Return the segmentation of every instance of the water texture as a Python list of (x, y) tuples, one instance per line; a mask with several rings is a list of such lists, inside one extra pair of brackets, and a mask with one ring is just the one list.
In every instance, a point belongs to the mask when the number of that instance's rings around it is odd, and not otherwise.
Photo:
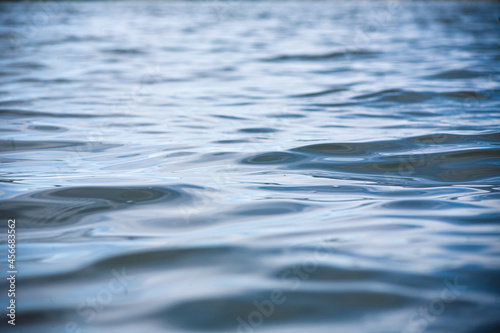
[(500, 4), (493, 2), (320, 1), (94, 2), (0, 3), (0, 189), (2, 278), (0, 302), (6, 307), (7, 219), (16, 219), (17, 251), (17, 325), (11, 328), (2, 312), (1, 330), (7, 332), (349, 332), (500, 332), (500, 38)]

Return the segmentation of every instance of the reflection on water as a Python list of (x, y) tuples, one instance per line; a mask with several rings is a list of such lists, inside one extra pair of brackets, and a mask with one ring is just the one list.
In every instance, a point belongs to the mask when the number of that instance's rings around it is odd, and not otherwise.
[[(500, 212), (499, 49), (500, 5), (492, 2), (279, 2), (275, 1), (139, 2), (47, 2), (37, 3), (0, 3), (0, 90), (1, 210), (3, 219), (17, 219), (18, 289), (16, 293), (18, 323), (11, 332), (305, 332), (497, 332), (500, 327)], [(6, 238), (2, 240), (2, 258), (6, 258)], [(9, 302), (2, 290), (2, 304)]]

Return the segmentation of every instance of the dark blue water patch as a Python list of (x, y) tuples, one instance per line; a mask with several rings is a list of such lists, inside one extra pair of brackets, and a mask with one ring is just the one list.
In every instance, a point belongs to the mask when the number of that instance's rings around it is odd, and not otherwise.
[[(336, 283), (344, 286), (369, 283), (374, 280), (379, 280), (386, 284), (396, 285), (403, 288), (408, 288), (407, 291), (409, 295), (413, 288), (422, 287), (439, 284), (439, 279), (433, 276), (423, 274), (400, 272), (387, 272), (375, 269), (352, 268), (348, 269), (341, 266), (328, 265), (324, 263), (315, 263), (311, 260), (303, 263), (302, 268), (303, 273), (307, 274), (307, 280), (313, 283), (317, 282), (326, 283), (333, 287)], [(294, 272), (297, 272), (298, 265), (291, 265), (280, 267), (273, 272), (273, 277), (278, 279), (289, 275)], [(313, 255), (320, 258), (323, 254), (318, 252)], [(309, 273), (303, 268), (306, 268), (306, 263), (309, 267)]]
[(8, 83), (33, 83), (52, 84), (69, 84), (75, 81), (72, 81), (74, 80), (64, 78), (48, 79), (32, 77), (26, 77), (22, 78), (14, 79)]
[(247, 218), (261, 216), (268, 216), (288, 214), (297, 213), (301, 212), (305, 210), (309, 210), (315, 207), (311, 205), (300, 204), (295, 202), (286, 202), (276, 201), (274, 202), (268, 201), (265, 202), (249, 204), (238, 207), (233, 210), (232, 214)]
[[(449, 214), (439, 214), (439, 210), (432, 212), (435, 214), (426, 211), (418, 213), (418, 219), (426, 221), (432, 221), (438, 223), (444, 222), (451, 225), (466, 226), (480, 226), (497, 225), (500, 218), (500, 214), (496, 212), (487, 212), (486, 210), (482, 213), (468, 215), (464, 215), (459, 211), (455, 212), (450, 210)], [(390, 219), (398, 219), (403, 220), (407, 217), (411, 219), (415, 219), (415, 212), (412, 212), (406, 217), (401, 214), (387, 214), (383, 217)], [(465, 236), (464, 234), (456, 232), (437, 232), (437, 234), (456, 236)], [(477, 236), (498, 237), (496, 233), (484, 235), (478, 231)]]
[(339, 87), (338, 88), (334, 88), (316, 92), (293, 95), (292, 95), (288, 97), (295, 98), (300, 98), (315, 97), (319, 96), (328, 95), (348, 90), (347, 88)]
[(500, 331), (500, 320), (496, 319), (497, 320), (493, 319), (489, 322), (484, 324), (474, 324), (472, 325), (476, 328), (471, 328), (470, 332), (476, 332), (495, 333), (499, 331)]
[(437, 113), (430, 111), (402, 111), (403, 114), (402, 115), (403, 118), (407, 116), (416, 117), (440, 117), (441, 115)]
[(308, 105), (313, 106), (321, 108), (321, 109), (308, 108), (309, 110), (307, 111), (321, 111), (325, 108), (334, 107), (334, 108), (341, 107), (348, 107), (358, 105), (358, 103), (352, 102), (342, 102), (338, 103), (312, 103)]
[[(51, 332), (54, 328), (54, 312), (58, 313), (58, 317), (66, 322), (71, 322), (74, 318), (75, 310), (67, 307), (50, 304), (42, 308), (38, 309), (33, 309), (22, 311), (22, 314), (28, 324), (25, 324), (25, 329), (28, 329), (28, 332)], [(29, 327), (32, 324), (31, 331)], [(18, 313), (21, 312), (18, 308)]]
[(436, 210), (459, 209), (481, 209), (482, 207), (474, 204), (457, 202), (455, 201), (433, 200), (420, 199), (418, 200), (396, 200), (383, 204), (382, 207), (389, 209), (399, 209), (408, 211), (413, 210)]
[(336, 60), (340, 59), (349, 60), (352, 58), (364, 58), (377, 56), (378, 52), (366, 50), (348, 50), (346, 51), (341, 51), (328, 53), (318, 54), (302, 54), (284, 55), (280, 55), (275, 57), (263, 59), (262, 61), (269, 62), (295, 61), (315, 61), (332, 60)]
[(59, 127), (61, 126), (45, 125), (31, 125), (27, 128), (35, 131), (46, 132), (64, 132), (68, 130), (67, 128)]
[(292, 149), (292, 151), (316, 155), (348, 156), (356, 155), (362, 157), (383, 152), (394, 152), (412, 148), (412, 145), (400, 140), (382, 141), (342, 143), (327, 143), (310, 145)]
[(213, 117), (225, 119), (232, 120), (248, 120), (248, 118), (241, 117), (229, 115), (213, 115)]
[[(127, 267), (129, 271), (141, 269), (147, 267), (156, 262), (161, 264), (155, 268), (159, 271), (169, 267), (196, 267), (196, 258), (201, 254), (212, 259), (214, 263), (218, 261), (224, 262), (224, 256), (241, 256), (248, 253), (246, 249), (235, 246), (197, 246), (195, 247), (187, 246), (175, 248), (166, 247), (164, 248), (156, 248), (145, 251), (139, 251), (109, 256), (93, 263), (76, 272), (72, 272), (70, 277), (66, 274), (58, 276), (62, 279), (67, 279), (76, 276), (90, 275), (94, 271), (102, 272), (109, 267)], [(205, 265), (210, 264), (206, 261)]]
[(38, 228), (55, 227), (75, 223), (86, 216), (119, 210), (132, 208), (143, 205), (155, 205), (164, 204), (175, 205), (188, 204), (196, 198), (185, 190), (185, 186), (154, 187), (124, 186), (114, 187), (80, 187), (52, 189), (21, 195), (13, 198), (2, 200), (1, 205), (1, 212), (7, 216), (17, 216), (20, 221), (17, 227), (24, 228)]
[(99, 142), (91, 142), (53, 141), (30, 141), (12, 140), (10, 141), (0, 140), (0, 151), (5, 152), (9, 152), (30, 151), (34, 150), (49, 151), (74, 151), (77, 149), (81, 152), (101, 152), (113, 148), (122, 146), (118, 144), (107, 144)]
[(129, 56), (138, 55), (142, 55), (146, 54), (146, 51), (142, 49), (136, 48), (109, 48), (107, 49), (102, 49), (101, 52), (106, 53), (118, 55), (124, 55)]
[(193, 163), (197, 164), (201, 162), (201, 161), (206, 162), (218, 161), (229, 160), (234, 160), (235, 157), (239, 155), (238, 153), (234, 152), (216, 152), (212, 153), (204, 154), (195, 160), (189, 163)]
[(213, 141), (213, 143), (218, 144), (234, 144), (247, 143), (251, 141), (247, 140), (235, 139), (233, 140), (223, 140)]
[(306, 115), (294, 113), (282, 113), (278, 114), (271, 114), (266, 117), (275, 118), (302, 118), (306, 117)]
[(486, 76), (485, 73), (470, 70), (464, 69), (456, 69), (452, 70), (448, 70), (435, 74), (424, 77), (427, 79), (442, 80), (454, 80), (471, 79), (475, 78), (484, 77)]
[(244, 133), (272, 133), (280, 131), (277, 129), (265, 127), (259, 127), (257, 128), (246, 128), (240, 129), (237, 131)]
[(66, 36), (62, 38), (56, 38), (49, 40), (42, 40), (38, 41), (37, 45), (54, 45), (61, 44), (65, 45), (70, 43), (74, 43), (75, 45), (79, 45), (79, 43), (92, 42), (106, 42), (107, 40), (108, 39), (102, 37), (91, 35), (73, 35), (69, 36)]
[(19, 118), (46, 118), (87, 118), (110, 117), (130, 117), (130, 115), (122, 114), (118, 115), (108, 114), (91, 114), (81, 113), (55, 112), (35, 111), (15, 109), (0, 109), (0, 116), (6, 117)]
[(359, 95), (352, 98), (360, 100), (366, 100), (380, 102), (410, 103), (419, 103), (428, 100), (432, 98), (432, 96), (426, 93), (412, 91), (408, 91), (400, 89), (391, 89), (387, 90), (384, 90), (373, 93)]
[[(465, 166), (453, 162), (453, 160), (447, 161), (447, 154), (434, 153), (436, 154), (428, 154), (421, 158), (414, 160), (414, 155), (397, 155), (389, 157), (375, 158), (356, 163), (348, 162), (334, 162), (330, 160), (314, 159), (309, 162), (300, 163), (294, 166), (294, 168), (304, 170), (322, 170), (341, 173), (344, 176), (349, 174), (358, 175), (365, 175), (367, 179), (381, 181), (395, 178), (412, 179), (416, 182), (420, 179), (428, 180), (443, 184), (456, 183), (462, 184), (481, 180), (493, 185), (498, 180), (500, 171), (500, 165), (480, 161), (470, 161), (473, 165)], [(333, 173), (331, 177), (335, 177)]]
[(488, 148), (486, 149), (466, 149), (464, 150), (445, 153), (442, 153), (443, 159), (451, 163), (460, 163), (475, 162), (491, 160), (496, 165), (500, 165), (500, 148)]
[(257, 165), (262, 164), (287, 164), (295, 162), (305, 158), (305, 157), (301, 155), (296, 153), (286, 152), (268, 152), (245, 158), (240, 163), (247, 164)]
[[(429, 135), (407, 138), (403, 140), (394, 140), (352, 143), (329, 143), (312, 145), (295, 148), (291, 150), (310, 156), (308, 160), (313, 164), (301, 164), (304, 168), (313, 167), (370, 174), (385, 172), (402, 176), (423, 176), (448, 182), (493, 178), (497, 176), (498, 169), (500, 165), (500, 152), (498, 148), (490, 147), (491, 143), (498, 141), (498, 133), (489, 133), (481, 135), (459, 135), (441, 134)], [(454, 144), (475, 144), (477, 149), (458, 150), (453, 152)], [(436, 148), (440, 147), (445, 151), (439, 152), (428, 152), (420, 150), (426, 146)], [(345, 161), (346, 157), (355, 158), (360, 162), (354, 163)]]
[(458, 252), (472, 253), (477, 252), (481, 252), (487, 250), (489, 247), (489, 245), (473, 244), (468, 244), (459, 243), (455, 244), (451, 244), (443, 246), (444, 249), (450, 250)]
[[(265, 319), (267, 327), (293, 327), (297, 325), (306, 325), (314, 322), (327, 324), (330, 320), (343, 321), (353, 320), (356, 316), (356, 311), (372, 308), (375, 314), (389, 308), (407, 305), (412, 298), (397, 294), (383, 291), (363, 290), (359, 291), (343, 290), (337, 290), (333, 288), (323, 292), (311, 290), (287, 290), (281, 293), (281, 299), (287, 300), (281, 304), (273, 305), (272, 315)], [(191, 331), (206, 329), (213, 331), (243, 331), (249, 327), (248, 322), (252, 313), (257, 310), (255, 304), (270, 303), (269, 298), (273, 289), (256, 288), (254, 292), (240, 293), (236, 295), (229, 295), (219, 298), (210, 297), (196, 301), (186, 301), (158, 312), (155, 317), (167, 324), (174, 325), (180, 329)], [(184, 315), (186, 313), (194, 313), (198, 314), (194, 319)]]
[(471, 99), (482, 100), (487, 99), (490, 97), (488, 95), (477, 91), (450, 91), (448, 92), (436, 93), (437, 96), (449, 98), (462, 99)]
[(165, 158), (175, 158), (194, 155), (197, 153), (185, 151), (177, 151), (179, 152), (170, 153), (166, 155), (165, 154)]
[(9, 67), (12, 68), (30, 69), (35, 70), (39, 70), (47, 68), (47, 66), (39, 62), (12, 62), (14, 63), (9, 63)]
[(472, 142), (476, 140), (481, 140), (481, 135), (471, 135), (473, 136), (466, 135), (462, 135), (443, 133), (435, 133), (437, 134), (432, 134), (413, 137), (407, 138), (403, 140), (422, 145), (453, 144), (469, 142)]

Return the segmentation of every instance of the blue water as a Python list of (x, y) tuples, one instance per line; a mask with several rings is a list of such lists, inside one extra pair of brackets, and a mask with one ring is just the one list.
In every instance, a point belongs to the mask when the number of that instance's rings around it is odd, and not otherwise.
[[(288, 332), (399, 332), (500, 332), (500, 3), (491, 2), (324, 1), (88, 2), (44, 2), (0, 3), (0, 156), (1, 272), (2, 332)], [(7, 324), (7, 219), (16, 219), (16, 327)]]

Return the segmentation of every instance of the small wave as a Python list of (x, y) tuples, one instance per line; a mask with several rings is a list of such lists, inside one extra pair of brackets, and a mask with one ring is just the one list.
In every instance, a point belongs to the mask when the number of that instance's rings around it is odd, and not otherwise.
[[(468, 153), (464, 152), (419, 154), (394, 154), (390, 156), (375, 157), (369, 158), (360, 156), (361, 162), (345, 162), (341, 160), (335, 161), (331, 159), (325, 160), (312, 159), (294, 166), (295, 169), (331, 172), (330, 178), (368, 179), (379, 183), (392, 182), (398, 179), (404, 183), (406, 181), (417, 184), (424, 184), (423, 179), (435, 184), (466, 184), (471, 182), (480, 181), (486, 184), (493, 184), (498, 181), (500, 170), (498, 163), (498, 150), (488, 152), (474, 152)], [(324, 177), (329, 176), (322, 173)]]
[(480, 141), (485, 142), (500, 142), (500, 132), (498, 133), (490, 133), (470, 135), (451, 134), (445, 133), (439, 133), (427, 135), (418, 136), (406, 138), (403, 140), (410, 142), (427, 145), (432, 144), (445, 144), (468, 143), (472, 143)]
[(410, 211), (431, 210), (441, 210), (464, 209), (477, 209), (482, 207), (476, 205), (464, 203), (450, 201), (440, 200), (432, 200), (421, 199), (417, 200), (395, 200), (381, 205), (385, 208), (390, 209)]
[(461, 79), (468, 79), (482, 77), (487, 76), (483, 73), (482, 73), (474, 71), (462, 69), (459, 69), (455, 70), (449, 70), (441, 72), (437, 74), (426, 76), (423, 78), (440, 80)]
[(138, 48), (112, 48), (108, 49), (102, 49), (101, 52), (106, 53), (120, 55), (144, 55), (146, 52)]
[(0, 151), (10, 152), (13, 151), (48, 150), (65, 151), (72, 150), (77, 147), (81, 147), (78, 149), (81, 151), (100, 151), (121, 146), (117, 144), (106, 144), (99, 142), (94, 142), (86, 141), (88, 142), (72, 141), (34, 141), (12, 140), (0, 140)]
[(488, 96), (477, 91), (449, 91), (451, 92), (436, 93), (437, 96), (460, 99), (486, 99), (490, 98)]
[(68, 130), (67, 128), (62, 127), (58, 126), (46, 125), (31, 125), (27, 128), (35, 131), (48, 132), (64, 132)]
[(22, 83), (40, 83), (51, 84), (49, 83), (64, 84), (70, 83), (73, 81), (69, 79), (60, 78), (54, 79), (45, 79), (30, 77), (24, 77), (26, 78), (22, 78), (14, 80), (13, 82)]
[(182, 186), (158, 187), (160, 186), (146, 187), (133, 186), (135, 187), (119, 186), (115, 187), (78, 187), (53, 189), (24, 194), (20, 196), (2, 201), (2, 212), (9, 216), (18, 216), (20, 222), (19, 227), (34, 227), (39, 228), (74, 223), (92, 214), (131, 208), (146, 204), (185, 203), (191, 201), (194, 197), (186, 192)]
[(260, 127), (258, 128), (247, 128), (239, 129), (239, 132), (246, 133), (273, 133), (279, 131), (276, 129), (264, 127)]
[(275, 118), (302, 118), (306, 117), (306, 116), (302, 114), (290, 113), (281, 113), (277, 114), (271, 114), (266, 117)]
[(48, 67), (39, 62), (16, 62), (14, 63), (9, 64), (10, 69), (11, 68), (15, 68), (30, 69), (38, 69), (38, 70), (47, 68)]
[(305, 210), (310, 210), (313, 206), (309, 204), (308, 205), (300, 204), (293, 202), (283, 202), (275, 201), (273, 202), (268, 200), (268, 201), (255, 204), (249, 204), (243, 205), (232, 210), (231, 215), (235, 215), (241, 218), (245, 218), (247, 217), (252, 218), (258, 216), (269, 216), (287, 214), (298, 213)]
[(431, 97), (429, 94), (417, 92), (409, 91), (398, 89), (390, 89), (388, 90), (384, 90), (373, 93), (355, 96), (354, 99), (368, 99), (373, 101), (384, 102), (412, 103), (416, 103), (424, 101), (430, 99)]
[(106, 39), (102, 37), (87, 35), (89, 36), (79, 36), (71, 35), (62, 38), (43, 41), (38, 42), (37, 44), (40, 45), (55, 45), (73, 43), (95, 42), (104, 42), (107, 40)]
[(241, 163), (246, 164), (286, 164), (294, 162), (299, 160), (302, 158), (299, 154), (287, 152), (268, 152), (248, 157), (242, 160)]
[(240, 140), (236, 139), (234, 140), (223, 140), (213, 141), (213, 143), (220, 144), (236, 144), (250, 142), (247, 140)]
[[(43, 118), (47, 117), (52, 118), (85, 118), (106, 117), (114, 117), (118, 115), (109, 114), (102, 115), (94, 114), (70, 113), (53, 113), (41, 111), (36, 111), (13, 109), (0, 109), (0, 116), (13, 117), (20, 117), (18, 118), (27, 117), (29, 118), (34, 117), (39, 117)], [(127, 115), (119, 115), (120, 117), (124, 117)]]
[(213, 117), (224, 119), (233, 120), (248, 120), (248, 118), (240, 117), (236, 116), (224, 115), (213, 115)]
[[(328, 289), (316, 290), (311, 286), (312, 282), (304, 282), (300, 289), (292, 288), (284, 284), (280, 284), (279, 296), (284, 301), (272, 306), (272, 316), (266, 317), (266, 326), (271, 327), (281, 327), (280, 332), (293, 331), (293, 328), (308, 323), (322, 324), (326, 328), (332, 321), (353, 320), (358, 317), (359, 311), (373, 311), (374, 306), (380, 312), (408, 306), (412, 301), (411, 296), (386, 291), (370, 290), (371, 285), (363, 288), (359, 285), (350, 284), (350, 288), (342, 290), (342, 286), (337, 286), (333, 283)], [(256, 287), (254, 292), (237, 291), (230, 294), (220, 294), (216, 296), (207, 296), (183, 301), (156, 311), (150, 319), (161, 321), (165, 325), (173, 325), (178, 329), (188, 332), (207, 330), (221, 332), (253, 332), (252, 328), (246, 322), (252, 319), (252, 314), (256, 313), (262, 316), (258, 310), (261, 303), (267, 304), (261, 309), (266, 309), (268, 303), (272, 303), (268, 300), (273, 293), (273, 288)], [(184, 315), (187, 313), (196, 313), (194, 317)], [(369, 327), (364, 327), (363, 331), (369, 331)], [(301, 284), (300, 279), (296, 278), (297, 284)], [(318, 331), (326, 332), (329, 330), (323, 331), (319, 327)]]
[[(490, 144), (498, 141), (499, 133), (490, 133), (479, 135), (459, 135), (442, 133), (433, 135), (426, 135), (395, 140), (352, 143), (327, 143), (304, 146), (291, 149), (290, 152), (300, 153), (293, 162), (288, 163), (286, 167), (290, 169), (309, 170), (322, 170), (332, 172), (332, 177), (344, 177), (350, 174), (356, 179), (363, 178), (378, 181), (397, 178), (404, 179), (426, 179), (430, 181), (441, 183), (467, 183), (481, 180), (486, 182), (498, 179), (500, 172), (500, 149)], [(248, 158), (244, 163), (253, 163), (252, 158)], [(467, 148), (463, 150), (463, 144), (467, 144)], [(471, 149), (471, 145), (476, 145), (475, 149)], [(264, 153), (263, 158), (265, 162), (266, 155)], [(255, 157), (258, 161), (259, 155)]]
[(380, 141), (352, 143), (331, 143), (317, 144), (294, 148), (293, 151), (312, 154), (329, 155), (343, 156), (344, 155), (356, 155), (363, 156), (390, 151), (397, 151), (410, 148), (410, 144), (397, 140), (390, 141)]
[(306, 54), (286, 55), (282, 55), (270, 58), (263, 59), (263, 61), (268, 62), (293, 61), (309, 61), (326, 60), (344, 58), (348, 59), (352, 57), (360, 58), (374, 56), (379, 53), (371, 51), (365, 50), (352, 50), (350, 51), (340, 51), (328, 53), (320, 54)]
[(288, 97), (295, 98), (300, 98), (315, 97), (325, 95), (327, 95), (348, 90), (345, 88), (332, 88), (334, 89), (330, 89), (322, 91), (310, 93), (292, 95)]

